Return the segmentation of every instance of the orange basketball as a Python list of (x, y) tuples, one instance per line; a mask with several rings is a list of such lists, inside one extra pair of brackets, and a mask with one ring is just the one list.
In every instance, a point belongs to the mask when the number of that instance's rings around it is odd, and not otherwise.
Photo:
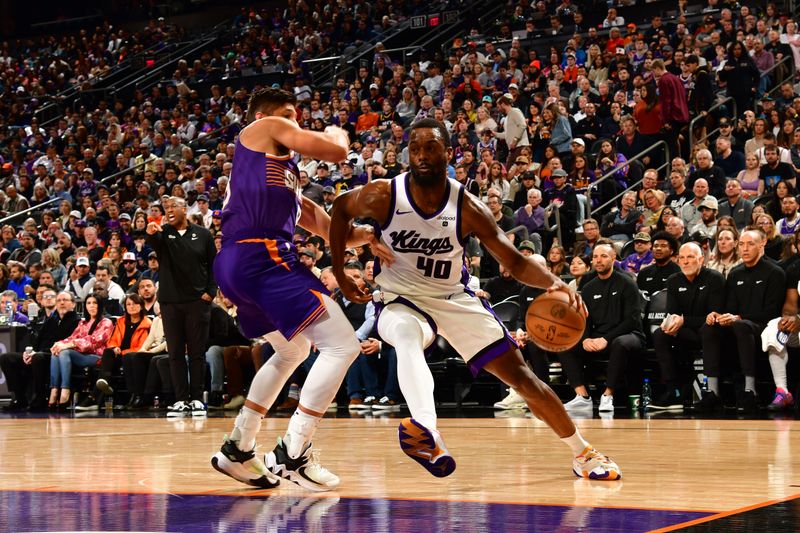
[(544, 293), (531, 302), (526, 313), (526, 327), (530, 340), (543, 350), (554, 352), (566, 351), (576, 345), (582, 337), (586, 326), (586, 320), (582, 313), (569, 305), (569, 298), (567, 294), (561, 291), (555, 291), (551, 293)]

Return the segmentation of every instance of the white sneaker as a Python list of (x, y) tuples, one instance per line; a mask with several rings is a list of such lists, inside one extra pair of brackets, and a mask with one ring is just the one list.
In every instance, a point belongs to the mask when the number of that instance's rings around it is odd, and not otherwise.
[(170, 417), (191, 415), (192, 411), (191, 405), (183, 401), (178, 401), (173, 404), (167, 408), (167, 416)]
[(621, 470), (615, 462), (590, 446), (585, 449), (581, 454), (573, 459), (573, 471), (575, 475), (586, 479), (601, 480), (617, 480), (621, 478)]
[(221, 450), (212, 457), (211, 462), (214, 469), (240, 482), (263, 489), (272, 488), (280, 484), (280, 479), (272, 474), (253, 450), (246, 452), (239, 450), (235, 442), (229, 439), (226, 434)]
[(502, 400), (495, 403), (493, 408), (502, 410), (523, 409), (527, 408), (527, 405), (525, 401), (512, 387), (508, 389), (509, 394)]
[(265, 455), (266, 466), (273, 475), (287, 479), (309, 490), (316, 491), (327, 491), (335, 489), (340, 484), (340, 478), (319, 464), (318, 451), (313, 449), (310, 442), (300, 456), (295, 459), (289, 457), (286, 444), (282, 438), (278, 438), (278, 443), (274, 450)]
[(201, 401), (197, 400), (192, 400), (189, 405), (191, 410), (191, 415), (194, 417), (207, 417), (207, 410), (205, 406)]
[(613, 396), (611, 395), (602, 395), (600, 401), (599, 412), (614, 412)]
[(570, 410), (582, 410), (593, 409), (593, 403), (591, 398), (584, 398), (583, 396), (576, 394), (575, 398), (568, 402), (564, 404), (564, 408), (569, 411)]

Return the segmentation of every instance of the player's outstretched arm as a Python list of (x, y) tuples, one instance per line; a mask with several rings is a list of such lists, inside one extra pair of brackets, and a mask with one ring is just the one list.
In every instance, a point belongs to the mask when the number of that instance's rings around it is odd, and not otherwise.
[(339, 127), (328, 127), (324, 133), (315, 132), (301, 129), (296, 122), (282, 117), (270, 116), (260, 119), (247, 126), (240, 135), (240, 140), (247, 148), (255, 151), (271, 153), (275, 150), (274, 143), (278, 144), (295, 151), (313, 158), (335, 163), (341, 161), (347, 157), (349, 146), (349, 141), (347, 133)]
[(585, 313), (585, 309), (579, 295), (573, 291), (561, 280), (536, 262), (520, 253), (497, 224), (492, 214), (484, 204), (471, 194), (465, 194), (462, 209), (462, 228), (463, 236), (475, 235), (498, 262), (508, 268), (512, 276), (519, 281), (529, 286), (548, 289), (549, 291), (558, 290), (565, 292), (570, 296), (570, 302), (578, 308), (581, 312)]
[(380, 224), (384, 223), (388, 216), (388, 212), (391, 201), (391, 183), (386, 180), (376, 180), (364, 186), (341, 195), (335, 200), (331, 211), (330, 234), (329, 238), (330, 242), (332, 270), (339, 284), (340, 288), (348, 300), (362, 303), (368, 301), (370, 297), (366, 290), (360, 290), (356, 285), (344, 272), (344, 252), (348, 245), (347, 240), (353, 226), (353, 220), (357, 218), (371, 218)]

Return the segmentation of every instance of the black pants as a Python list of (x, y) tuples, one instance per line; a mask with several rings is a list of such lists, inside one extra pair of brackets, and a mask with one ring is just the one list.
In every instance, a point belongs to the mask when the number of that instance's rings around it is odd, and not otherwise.
[(150, 358), (148, 362), (148, 368), (144, 391), (144, 396), (172, 396), (172, 390), (170, 373), (169, 356), (166, 354), (158, 354)]
[(524, 357), (531, 365), (536, 376), (542, 381), (547, 384), (549, 383), (549, 363), (547, 353), (532, 342), (527, 342), (521, 351)]
[(43, 352), (36, 352), (33, 356), (30, 366), (23, 362), (23, 354), (16, 352), (0, 354), (0, 370), (5, 376), (10, 391), (14, 393), (15, 400), (23, 404), (27, 404), (27, 387), (32, 383), (34, 399), (44, 399), (48, 397), (49, 372), (51, 354)]
[(756, 376), (756, 348), (760, 349), (761, 340), (760, 335), (765, 326), (743, 319), (735, 322), (729, 326), (723, 326), (717, 325), (711, 326), (704, 324), (701, 329), (703, 352), (704, 369), (706, 374), (711, 377), (720, 377), (723, 347), (735, 349), (738, 355), (742, 373), (746, 376)]
[(676, 354), (682, 350), (699, 348), (701, 345), (701, 339), (699, 330), (684, 327), (680, 327), (676, 336), (667, 335), (659, 328), (653, 334), (653, 338), (654, 346), (660, 369), (662, 381), (667, 384), (673, 386), (679, 385), (678, 373), (676, 366)]
[(569, 384), (574, 388), (585, 384), (583, 374), (584, 360), (608, 355), (607, 387), (615, 389), (624, 383), (628, 358), (642, 351), (645, 347), (643, 338), (633, 333), (629, 333), (613, 339), (603, 351), (597, 352), (588, 352), (584, 350), (580, 342), (574, 349), (559, 353), (559, 358), (562, 364), (562, 368), (567, 377)]
[[(189, 303), (161, 303), (161, 310), (170, 363), (170, 373), (176, 401), (202, 400), (204, 384), (206, 346), (209, 334), (210, 312), (210, 304), (201, 300)], [(186, 355), (188, 355), (188, 378), (187, 375), (187, 366)]]
[(150, 363), (155, 354), (144, 352), (129, 352), (122, 357), (122, 361), (127, 390), (134, 396), (144, 396), (146, 385)]
[(106, 348), (101, 355), (100, 370), (99, 377), (108, 381), (111, 379), (114, 374), (118, 372), (121, 367), (121, 356), (117, 356), (111, 348)]

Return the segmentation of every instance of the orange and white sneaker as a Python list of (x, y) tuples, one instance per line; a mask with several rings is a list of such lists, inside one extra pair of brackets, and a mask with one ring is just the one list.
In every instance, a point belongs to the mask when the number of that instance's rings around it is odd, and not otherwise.
[(399, 437), (401, 449), (410, 457), (416, 461), (432, 474), (437, 477), (445, 477), (453, 473), (456, 467), (456, 462), (449, 453), (440, 435), (436, 432), (432, 432), (410, 417), (402, 420), (399, 426)]
[(573, 459), (573, 471), (576, 476), (587, 479), (598, 480), (616, 480), (621, 479), (621, 470), (616, 463), (606, 456), (599, 452), (590, 445), (578, 456)]

